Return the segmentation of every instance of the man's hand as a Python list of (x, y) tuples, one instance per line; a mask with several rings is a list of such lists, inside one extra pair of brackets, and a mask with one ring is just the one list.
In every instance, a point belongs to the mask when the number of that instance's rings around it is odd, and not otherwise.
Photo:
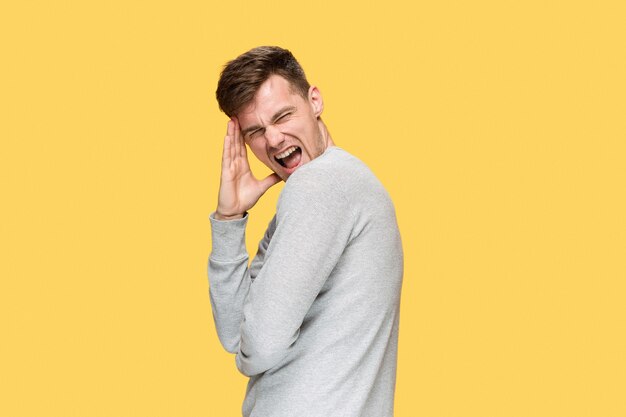
[(257, 180), (251, 172), (247, 156), (247, 152), (238, 121), (235, 117), (228, 122), (226, 135), (224, 141), (221, 177), (218, 199), (218, 205), (214, 217), (219, 220), (228, 220), (242, 218), (245, 212), (254, 206), (261, 196), (272, 186), (281, 180), (279, 176), (274, 173), (262, 180)]

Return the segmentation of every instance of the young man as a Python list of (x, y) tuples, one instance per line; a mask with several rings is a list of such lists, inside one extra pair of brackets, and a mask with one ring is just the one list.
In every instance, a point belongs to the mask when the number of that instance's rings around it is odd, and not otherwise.
[[(370, 170), (358, 159), (335, 145), (321, 117), (324, 108), (321, 94), (317, 87), (310, 86), (301, 67), (289, 51), (276, 47), (258, 47), (226, 64), (218, 83), (217, 96), (220, 107), (230, 118), (224, 143), (220, 186), (216, 211), (210, 215), (212, 230), (212, 250), (209, 260), (210, 299), (218, 336), (225, 349), (235, 354), (238, 369), (250, 378), (243, 406), (243, 415), (247, 417), (313, 417), (392, 417), (396, 373), (399, 309), (403, 267), (402, 247), (393, 205), (386, 191)], [(267, 189), (281, 180), (286, 182), (278, 200), (276, 213), (259, 245), (257, 254), (249, 266), (245, 243), (245, 229), (249, 211)], [(246, 146), (274, 173), (261, 181), (252, 176), (248, 162)]]

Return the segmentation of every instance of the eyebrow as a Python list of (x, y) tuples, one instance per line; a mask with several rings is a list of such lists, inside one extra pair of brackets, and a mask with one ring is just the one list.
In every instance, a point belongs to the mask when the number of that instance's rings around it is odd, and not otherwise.
[[(271, 123), (274, 123), (280, 116), (289, 111), (294, 111), (296, 110), (296, 106), (286, 106), (277, 111), (272, 117), (271, 119)], [(244, 136), (249, 133), (253, 131), (264, 127), (260, 125), (254, 125), (242, 130), (242, 136)]]

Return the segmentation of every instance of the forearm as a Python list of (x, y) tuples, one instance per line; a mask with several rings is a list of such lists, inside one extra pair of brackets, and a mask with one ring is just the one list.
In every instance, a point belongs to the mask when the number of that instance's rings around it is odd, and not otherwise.
[(212, 251), (209, 259), (208, 270), (210, 299), (216, 328), (220, 341), (227, 351), (234, 353), (238, 351), (240, 338), (240, 326), (243, 319), (243, 304), (250, 285), (250, 278), (248, 268), (248, 254), (245, 247), (245, 228), (247, 221), (247, 216), (241, 219), (229, 221), (219, 221), (212, 213), (210, 217), (212, 229)]

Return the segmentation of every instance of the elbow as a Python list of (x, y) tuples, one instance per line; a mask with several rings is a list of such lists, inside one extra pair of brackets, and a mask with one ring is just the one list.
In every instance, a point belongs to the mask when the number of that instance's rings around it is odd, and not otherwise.
[(239, 342), (237, 341), (231, 340), (227, 340), (220, 338), (220, 341), (223, 347), (226, 351), (230, 353), (235, 354), (238, 352), (239, 348)]
[(246, 337), (242, 337), (238, 349), (236, 360), (238, 370), (244, 375), (249, 377), (260, 374), (280, 364), (288, 354), (296, 342), (298, 338), (300, 330), (298, 329), (291, 337), (281, 338), (279, 337), (270, 339), (264, 338), (258, 339)]
[(262, 351), (257, 350), (248, 352), (242, 347), (237, 353), (236, 360), (236, 364), (239, 371), (245, 376), (250, 377), (263, 373), (279, 364), (284, 359), (288, 352), (288, 348), (284, 348), (280, 349), (276, 348), (270, 350)]

